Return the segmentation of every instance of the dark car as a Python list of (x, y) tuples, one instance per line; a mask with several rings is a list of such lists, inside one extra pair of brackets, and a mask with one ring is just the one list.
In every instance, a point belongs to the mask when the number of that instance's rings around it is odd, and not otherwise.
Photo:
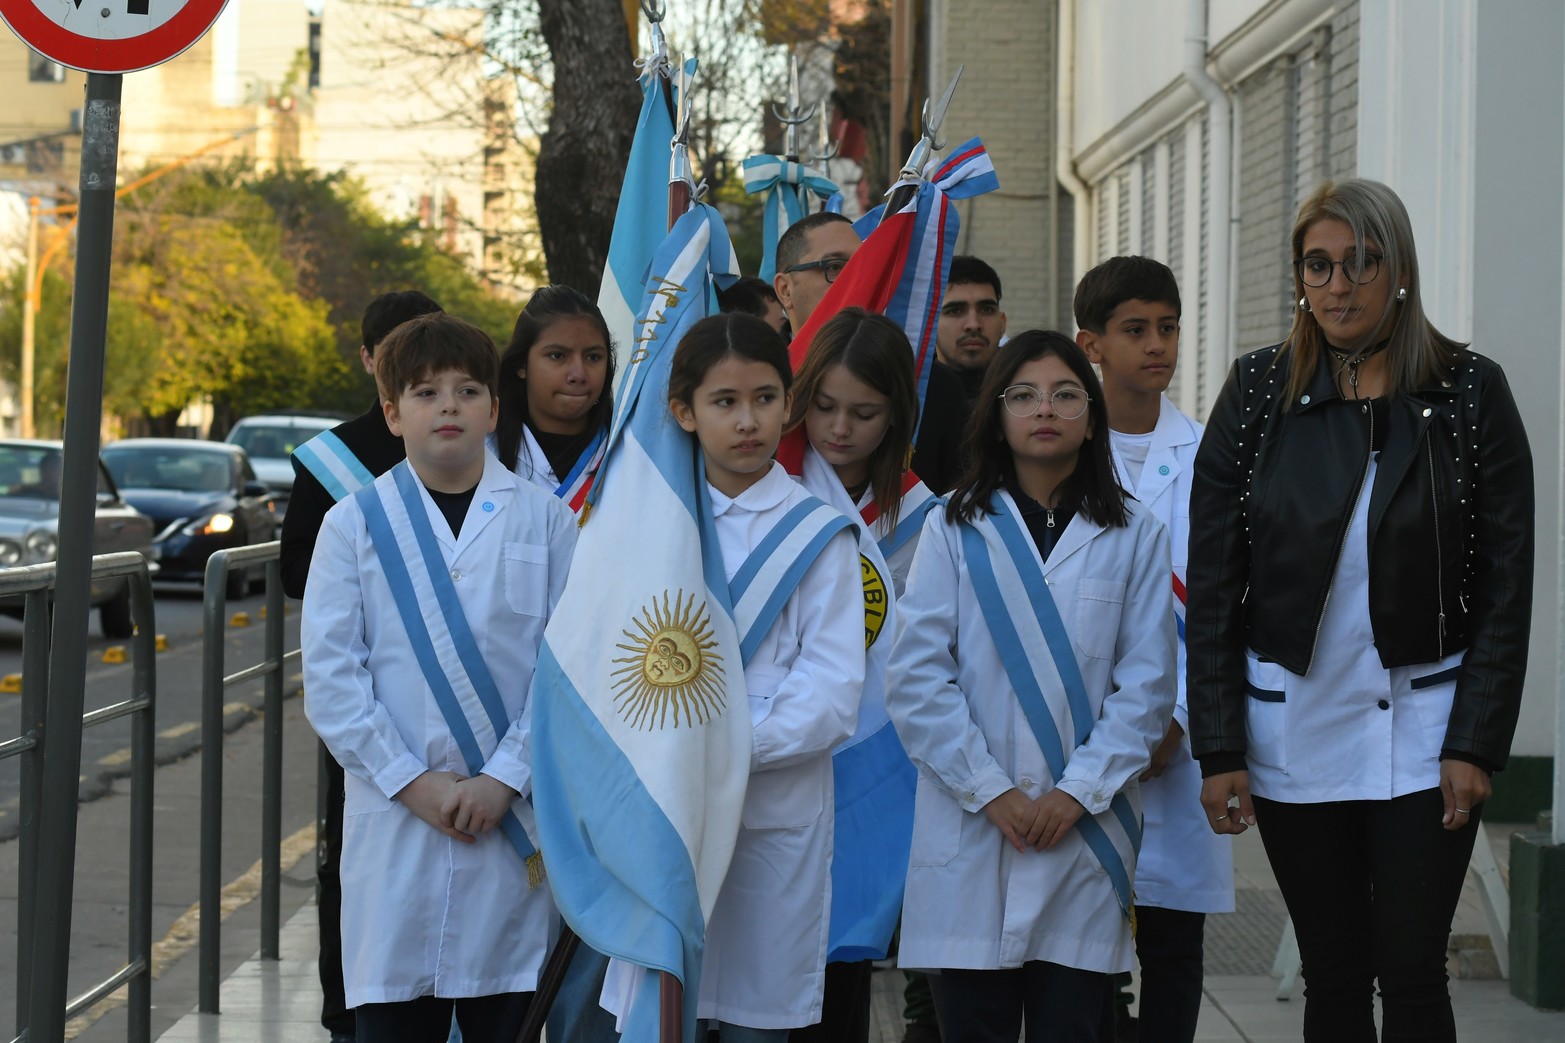
[[(243, 450), (228, 443), (186, 439), (137, 438), (118, 441), (102, 449), (103, 459), (125, 499), (155, 522), (161, 579), (202, 581), (208, 559), (215, 551), (267, 542), (276, 538), (277, 522), (272, 495), (266, 486), (258, 480)], [(236, 568), (228, 573), (228, 597), (243, 597), (252, 581), (264, 578), (264, 568), (258, 565), (251, 570)]]
[[(59, 491), (63, 462), (63, 445), (57, 441), (0, 439), (0, 567), (25, 566), (54, 560), (58, 550)], [(147, 557), (151, 571), (156, 572), (153, 522), (122, 500), (108, 473), (99, 462), (95, 514), (93, 553), (98, 554), (134, 550)], [(128, 580), (122, 577), (93, 582), (89, 602), (98, 608), (102, 636), (115, 640), (131, 637), (133, 630)], [(0, 601), (0, 612), (19, 617), (24, 603), (20, 596)]]

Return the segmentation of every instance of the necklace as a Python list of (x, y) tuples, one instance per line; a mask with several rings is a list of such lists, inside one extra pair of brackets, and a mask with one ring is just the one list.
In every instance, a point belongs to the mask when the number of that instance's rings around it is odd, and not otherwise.
[(1345, 351), (1329, 344), (1326, 346), (1338, 363), (1337, 376), (1339, 380), (1345, 368), (1348, 374), (1348, 380), (1354, 399), (1358, 399), (1359, 375), (1359, 366), (1363, 362), (1388, 347), (1389, 341), (1384, 341), (1369, 348), (1355, 352)]

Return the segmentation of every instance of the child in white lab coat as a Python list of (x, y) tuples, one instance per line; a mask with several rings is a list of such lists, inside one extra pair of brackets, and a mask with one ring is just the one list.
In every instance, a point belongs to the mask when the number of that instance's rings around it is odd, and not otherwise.
[[(740, 640), (754, 739), (749, 783), (735, 852), (708, 925), (697, 1016), (714, 1023), (725, 1043), (786, 1040), (789, 1029), (817, 1023), (821, 1018), (831, 896), (830, 867), (834, 827), (832, 749), (853, 735), (865, 674), (863, 590), (856, 542), (848, 519), (811, 496), (773, 460), (788, 413), (791, 375), (785, 342), (769, 324), (745, 313), (728, 313), (701, 320), (681, 339), (672, 362), (668, 391), (673, 417), (698, 442), (727, 579), (748, 583), (744, 597), (754, 599), (760, 582), (773, 585), (763, 602), (777, 608), (760, 614)], [(801, 540), (808, 550), (784, 562), (768, 555), (773, 547), (798, 545)]]
[(389, 428), (406, 442), (407, 460), (328, 511), (313, 557), (301, 624), (307, 715), (346, 773), (342, 929), (347, 1004), (356, 1008), (360, 1043), (445, 1041), (454, 1013), (466, 1043), (515, 1040), (557, 919), (530, 836), (527, 691), (546, 621), (562, 589), (575, 539), (575, 523), (565, 504), (516, 477), (484, 449), (496, 421), (496, 351), (486, 334), (450, 316), (435, 313), (406, 322), (379, 346), (377, 374)]
[(941, 971), (930, 979), (945, 1043), (1015, 1043), (1025, 1016), (1028, 1042), (1112, 1039), (1112, 973), (1131, 967), (1132, 884), (1140, 829), (1137, 781), (1173, 710), (1175, 645), (1166, 531), (1115, 480), (1100, 386), (1080, 348), (1059, 333), (1028, 331), (1002, 345), (989, 368), (968, 433), (969, 470), (944, 511), (929, 514), (899, 611), (899, 627), (888, 673), (890, 713), (908, 753), (920, 770), (900, 954), (902, 965)]

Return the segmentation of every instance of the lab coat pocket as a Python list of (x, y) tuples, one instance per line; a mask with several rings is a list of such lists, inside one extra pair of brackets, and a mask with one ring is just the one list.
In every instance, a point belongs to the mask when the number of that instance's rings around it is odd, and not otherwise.
[(913, 867), (936, 867), (948, 865), (959, 854), (964, 810), (948, 792), (931, 780), (921, 775), (917, 782), (914, 825), (910, 862)]
[(1246, 713), (1248, 741), (1248, 760), (1286, 770), (1286, 733), (1285, 670), (1280, 664), (1262, 659), (1253, 652), (1246, 651)]
[(830, 764), (823, 765), (818, 761), (808, 761), (783, 768), (752, 773), (749, 780), (741, 819), (743, 827), (753, 830), (780, 829), (797, 829), (811, 826), (819, 819), (824, 808)]
[(1072, 620), (1071, 635), (1074, 645), (1085, 657), (1111, 660), (1114, 656), (1127, 584), (1117, 581), (1085, 578), (1079, 581), (1076, 604)]
[(504, 594), (510, 610), (519, 614), (542, 617), (548, 615), (548, 550), (547, 546), (518, 542), (506, 542), (503, 547), (504, 561)]
[(385, 797), (376, 785), (349, 774), (345, 783), (344, 812), (345, 817), (382, 813), (391, 810), (395, 802)]

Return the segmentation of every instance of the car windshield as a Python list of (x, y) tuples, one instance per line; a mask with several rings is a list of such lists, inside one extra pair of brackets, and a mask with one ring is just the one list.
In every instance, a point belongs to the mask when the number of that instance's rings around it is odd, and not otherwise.
[(0, 495), (9, 498), (14, 497), (58, 501), (63, 460), (61, 450), (50, 446), (0, 445)]
[(232, 489), (231, 460), (227, 453), (196, 449), (136, 447), (115, 448), (111, 446), (103, 451), (103, 458), (116, 484), (122, 489), (135, 488), (198, 492), (216, 492)]
[(336, 425), (337, 421), (324, 419), (317, 427), (303, 424), (277, 425), (258, 423), (253, 424), (245, 423), (234, 430), (230, 436), (229, 441), (242, 447), (250, 457), (263, 459), (286, 458), (299, 446), (322, 431), (329, 430)]

